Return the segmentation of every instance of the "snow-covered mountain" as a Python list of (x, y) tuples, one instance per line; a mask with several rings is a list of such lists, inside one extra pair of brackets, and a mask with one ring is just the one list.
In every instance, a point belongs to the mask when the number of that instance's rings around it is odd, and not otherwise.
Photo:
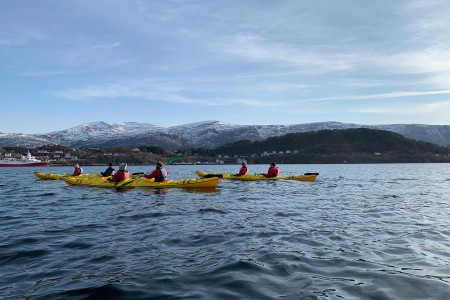
[(127, 122), (123, 123), (109, 124), (105, 122), (94, 122), (90, 123), (84, 124), (71, 128), (59, 131), (52, 132), (44, 135), (39, 135), (39, 137), (45, 138), (56, 144), (60, 144), (70, 146), (74, 146), (85, 143), (95, 145), (96, 141), (101, 143), (102, 141), (115, 140), (129, 137), (129, 135), (136, 135), (162, 131), (165, 127), (158, 125), (145, 123)]
[(9, 133), (0, 133), (0, 147), (11, 145), (19, 145), (29, 147), (41, 146), (48, 144), (59, 144), (72, 147), (93, 147), (127, 145), (158, 145), (166, 149), (213, 148), (224, 144), (241, 140), (249, 140), (253, 141), (265, 139), (269, 137), (284, 135), (290, 133), (316, 131), (324, 129), (335, 129), (366, 128), (386, 130), (401, 134), (408, 138), (429, 142), (443, 146), (450, 146), (450, 125), (395, 124), (389, 125), (364, 125), (335, 122), (323, 122), (289, 125), (239, 125), (229, 124), (219, 121), (206, 121), (169, 127), (156, 124), (129, 122), (109, 124), (104, 122), (95, 122), (84, 124), (68, 129), (42, 134), (34, 134), (30, 135)]

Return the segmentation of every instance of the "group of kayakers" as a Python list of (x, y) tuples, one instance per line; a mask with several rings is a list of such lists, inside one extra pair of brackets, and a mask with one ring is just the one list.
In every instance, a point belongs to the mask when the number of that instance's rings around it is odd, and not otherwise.
[[(107, 180), (113, 182), (118, 182), (126, 180), (132, 177), (131, 176), (127, 169), (127, 163), (123, 163), (119, 165), (119, 169), (116, 173), (111, 162), (109, 163), (107, 169), (100, 174), (104, 177), (113, 176)], [(155, 182), (162, 182), (167, 181), (169, 172), (164, 167), (162, 162), (159, 161), (155, 163), (155, 169), (150, 173), (146, 173), (142, 176), (147, 179), (153, 179), (154, 177)], [(279, 169), (274, 161), (272, 162), (269, 168), (267, 173), (263, 174), (258, 174), (267, 177), (277, 177), (279, 174)], [(247, 164), (244, 160), (241, 165), (241, 167), (238, 173), (234, 174), (234, 176), (242, 176), (248, 174), (248, 169)], [(71, 176), (77, 176), (83, 173), (83, 169), (76, 163), (74, 167), (74, 172)]]
[[(275, 162), (272, 162), (266, 174), (259, 174), (257, 175), (262, 175), (266, 177), (277, 177), (279, 174), (279, 169), (276, 164)], [(246, 175), (248, 172), (247, 163), (244, 161), (238, 173), (232, 175), (235, 176), (239, 176)]]
[[(131, 176), (127, 169), (127, 163), (123, 163), (119, 165), (119, 170), (117, 171), (114, 170), (112, 163), (109, 163), (107, 169), (103, 172), (99, 173), (104, 177), (113, 176), (107, 180), (113, 182), (118, 182), (126, 180), (132, 177)], [(155, 169), (150, 173), (143, 174), (143, 178), (150, 179), (154, 178), (156, 182), (162, 182), (166, 181), (169, 173), (164, 167), (162, 162), (158, 161), (155, 165)], [(70, 176), (77, 176), (83, 174), (83, 170), (78, 164), (74, 164), (74, 173)]]

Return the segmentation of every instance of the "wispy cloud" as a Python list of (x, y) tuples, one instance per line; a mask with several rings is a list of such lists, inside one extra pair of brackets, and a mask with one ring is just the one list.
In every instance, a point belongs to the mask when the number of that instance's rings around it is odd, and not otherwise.
[(56, 96), (74, 100), (92, 100), (95, 98), (108, 98), (131, 97), (138, 97), (142, 96), (142, 92), (140, 90), (141, 86), (137, 84), (128, 82), (121, 83), (109, 83), (98, 85), (87, 85), (76, 88), (71, 88), (55, 91), (50, 91), (49, 94)]
[(266, 40), (262, 37), (250, 34), (238, 34), (228, 39), (222, 44), (218, 45), (215, 51), (219, 51), (225, 54), (236, 56), (249, 61), (258, 62), (275, 63), (298, 67), (305, 67), (307, 72), (327, 72), (339, 70), (345, 70), (351, 68), (343, 55), (338, 55), (329, 53), (323, 55), (305, 50), (301, 50), (293, 45), (277, 43)]
[(96, 85), (87, 85), (76, 88), (71, 88), (48, 92), (48, 94), (59, 97), (73, 100), (86, 101), (91, 101), (102, 98), (136, 98), (145, 99), (149, 101), (154, 101), (187, 104), (193, 104), (209, 106), (225, 106), (236, 105), (240, 106), (271, 107), (279, 105), (273, 101), (261, 101), (261, 99), (253, 98), (222, 96), (223, 97), (211, 96), (193, 97), (185, 95), (190, 92), (201, 90), (202, 88), (195, 84), (195, 82), (186, 83), (175, 80), (173, 81), (149, 80), (129, 80)]
[(61, 71), (63, 70), (57, 71), (46, 70), (43, 70), (39, 71), (30, 71), (22, 73), (21, 75), (27, 77), (47, 77), (63, 75), (68, 74), (68, 72), (66, 71)]
[(398, 97), (416, 97), (420, 96), (439, 95), (445, 95), (450, 94), (450, 90), (443, 90), (439, 91), (428, 91), (406, 92), (397, 92), (387, 93), (368, 95), (359, 95), (344, 97), (340, 97), (340, 99), (354, 100), (375, 99), (400, 98)]
[(94, 45), (92, 48), (95, 49), (107, 49), (116, 48), (120, 46), (122, 44), (119, 42), (114, 42), (110, 43), (107, 43)]
[(22, 46), (26, 45), (30, 42), (35, 40), (39, 40), (44, 38), (43, 34), (34, 29), (26, 28), (20, 28), (14, 30), (10, 32), (0, 31), (0, 45), (7, 46)]
[(445, 101), (429, 103), (412, 103), (407, 106), (398, 104), (389, 104), (382, 107), (351, 108), (346, 110), (353, 113), (376, 114), (401, 115), (410, 115), (410, 116), (431, 114), (444, 108), (450, 108), (450, 100), (445, 100)]
[(361, 100), (384, 99), (396, 98), (413, 97), (427, 96), (438, 95), (450, 95), (450, 90), (441, 90), (439, 91), (425, 91), (403, 92), (405, 91), (399, 92), (384, 93), (378, 94), (356, 95), (347, 95), (327, 97), (298, 100), (295, 102), (315, 102), (320, 101), (343, 100)]

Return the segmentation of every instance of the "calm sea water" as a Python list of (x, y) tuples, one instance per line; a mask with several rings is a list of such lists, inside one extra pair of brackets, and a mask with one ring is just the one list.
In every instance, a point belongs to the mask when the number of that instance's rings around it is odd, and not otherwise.
[[(380, 165), (280, 165), (282, 174), (320, 173), (317, 182), (276, 181), (244, 182), (222, 181), (216, 189), (204, 191), (139, 189), (121, 192), (110, 189), (69, 186), (62, 181), (39, 181), (32, 175), (35, 170), (55, 173), (72, 171), (71, 167), (18, 168), (0, 168), (0, 299), (354, 299), (450, 299), (450, 164), (384, 164)], [(194, 170), (213, 171), (239, 171), (237, 166), (169, 166), (171, 179), (195, 178)], [(251, 172), (267, 171), (267, 165), (250, 165)], [(87, 173), (103, 171), (104, 167), (83, 167)], [(148, 171), (151, 167), (131, 166), (131, 172)]]

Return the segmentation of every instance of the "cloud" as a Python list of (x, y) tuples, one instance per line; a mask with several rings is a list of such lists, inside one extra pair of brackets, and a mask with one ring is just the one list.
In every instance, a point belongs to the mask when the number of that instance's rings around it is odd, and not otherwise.
[(111, 42), (113, 43), (98, 44), (93, 46), (92, 48), (95, 49), (107, 49), (116, 48), (120, 46), (122, 44), (119, 42)]
[(376, 63), (374, 61), (372, 65), (377, 65), (390, 68), (392, 73), (402, 73), (406, 74), (410, 73), (417, 74), (429, 75), (446, 73), (450, 72), (450, 50), (436, 47), (412, 51), (405, 51), (390, 55), (384, 55), (380, 57), (381, 61)]
[(435, 102), (431, 103), (423, 104), (423, 110), (421, 110), (425, 113), (431, 113), (439, 111), (444, 112), (442, 113), (447, 114), (450, 109), (450, 100), (446, 100), (446, 101)]
[(262, 84), (254, 86), (253, 88), (261, 91), (266, 90), (266, 91), (279, 92), (293, 90), (302, 90), (311, 88), (315, 87), (315, 86), (304, 84), (289, 83), (283, 82), (277, 82), (279, 83), (274, 83)]
[(316, 73), (350, 69), (351, 65), (347, 61), (346, 55), (339, 55), (328, 53), (325, 55), (315, 52), (299, 49), (298, 44), (297, 46), (284, 43), (277, 43), (267, 40), (263, 37), (251, 34), (238, 34), (229, 38), (224, 42), (219, 44), (215, 50), (227, 55), (233, 56), (247, 60), (251, 62), (260, 62), (278, 64), (286, 66), (304, 67), (306, 72), (312, 72)]
[(446, 100), (444, 101), (429, 103), (412, 103), (406, 106), (401, 104), (385, 105), (381, 107), (352, 108), (344, 110), (354, 113), (375, 114), (400, 115), (409, 116), (414, 116), (430, 114), (437, 112), (443, 109), (450, 109), (450, 100)]
[(126, 80), (117, 82), (95, 85), (87, 85), (75, 88), (71, 88), (47, 92), (51, 95), (72, 100), (86, 101), (90, 101), (101, 98), (136, 98), (154, 101), (187, 104), (193, 104), (207, 106), (225, 106), (238, 105), (257, 107), (272, 107), (278, 105), (276, 101), (263, 101), (259, 99), (239, 96), (235, 97), (231, 96), (224, 96), (220, 97), (203, 95), (198, 97), (186, 96), (191, 92), (203, 89), (203, 83), (199, 84), (194, 80), (191, 82), (186, 82), (175, 80)]
[(120, 81), (94, 85), (86, 85), (75, 88), (71, 88), (49, 92), (52, 95), (74, 100), (92, 100), (96, 98), (141, 98), (162, 101), (187, 102), (187, 99), (179, 95), (179, 91), (184, 87), (176, 81), (148, 80), (124, 80)]
[(342, 100), (361, 100), (384, 99), (396, 98), (413, 97), (427, 96), (440, 95), (450, 95), (450, 90), (440, 90), (438, 91), (421, 91), (405, 92), (405, 91), (385, 93), (376, 94), (358, 95), (348, 95), (327, 97), (307, 99), (298, 100), (295, 102), (314, 102), (319, 101)]
[(0, 45), (7, 46), (23, 46), (28, 44), (33, 41), (38, 40), (44, 39), (44, 35), (36, 30), (28, 28), (20, 28), (10, 31), (11, 32), (0, 31)]
[[(445, 95), (450, 94), (450, 90), (442, 90), (440, 91), (429, 91), (407, 92), (397, 92), (385, 93), (369, 95), (358, 95), (345, 97), (346, 100), (354, 100), (375, 99), (385, 99), (389, 98), (410, 97), (426, 96), (435, 95)], [(339, 98), (344, 99), (344, 96)]]
[(105, 84), (101, 85), (89, 85), (77, 88), (71, 88), (57, 91), (49, 92), (49, 94), (56, 96), (65, 98), (73, 100), (90, 100), (94, 98), (111, 98), (124, 97), (137, 96), (137, 94), (133, 92), (129, 85), (128, 86), (117, 84)]
[(27, 77), (47, 77), (63, 75), (68, 74), (68, 72), (66, 71), (47, 71), (43, 70), (41, 71), (30, 71), (22, 73), (21, 75)]

